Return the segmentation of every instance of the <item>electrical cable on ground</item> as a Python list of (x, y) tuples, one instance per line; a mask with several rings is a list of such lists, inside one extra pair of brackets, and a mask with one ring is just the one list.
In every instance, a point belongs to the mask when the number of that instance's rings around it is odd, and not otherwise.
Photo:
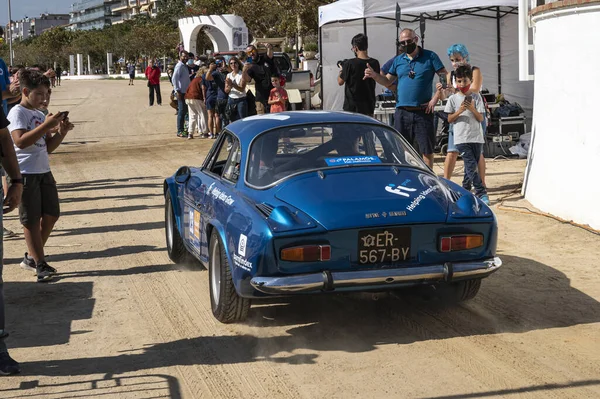
[(515, 189), (509, 193), (499, 199), (497, 207), (498, 209), (517, 213), (541, 216), (549, 218), (557, 221), (564, 224), (569, 224), (575, 227), (577, 227), (595, 235), (600, 235), (600, 231), (593, 228), (587, 225), (579, 224), (575, 222), (566, 220), (556, 216), (543, 212), (533, 210), (527, 207), (521, 206), (515, 206), (505, 205), (504, 202), (509, 198), (515, 194), (520, 193), (522, 185), (522, 181), (519, 186)]

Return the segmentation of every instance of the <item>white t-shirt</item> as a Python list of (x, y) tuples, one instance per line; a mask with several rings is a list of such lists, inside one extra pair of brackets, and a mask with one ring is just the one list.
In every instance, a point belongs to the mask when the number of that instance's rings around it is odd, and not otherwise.
[[(24, 174), (40, 174), (50, 172), (49, 158), (44, 134), (36, 143), (26, 148), (21, 149), (14, 145), (15, 150), (20, 170)], [(16, 130), (20, 130), (31, 131), (45, 122), (45, 115), (40, 111), (27, 109), (19, 104), (11, 109), (7, 117), (10, 123), (8, 128), (11, 133)]]
[[(465, 110), (453, 123), (454, 144), (477, 143), (484, 143), (483, 132), (481, 122), (478, 121), (470, 110)], [(449, 97), (444, 110), (447, 113), (453, 113), (457, 112), (466, 97), (462, 92), (458, 92)], [(472, 100), (477, 111), (483, 115), (485, 111), (483, 101), (481, 97), (478, 93), (472, 93)]]
[[(233, 72), (232, 72), (227, 75), (227, 78), (234, 82), (239, 86), (241, 86), (242, 77), (243, 75), (241, 71), (240, 70), (236, 76)], [(246, 94), (232, 87), (229, 93), (229, 97), (233, 99), (237, 99), (246, 97)]]

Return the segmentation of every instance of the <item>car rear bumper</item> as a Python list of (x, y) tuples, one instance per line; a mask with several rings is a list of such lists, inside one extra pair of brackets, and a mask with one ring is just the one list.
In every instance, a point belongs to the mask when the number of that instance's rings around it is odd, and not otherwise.
[(449, 282), (468, 279), (485, 277), (496, 271), (503, 265), (499, 257), (471, 262), (460, 262), (414, 267), (387, 269), (333, 272), (327, 271), (316, 273), (277, 277), (253, 277), (249, 283), (257, 290), (269, 294), (286, 294), (305, 293), (323, 291), (331, 291), (344, 288), (365, 288), (392, 285), (422, 283)]

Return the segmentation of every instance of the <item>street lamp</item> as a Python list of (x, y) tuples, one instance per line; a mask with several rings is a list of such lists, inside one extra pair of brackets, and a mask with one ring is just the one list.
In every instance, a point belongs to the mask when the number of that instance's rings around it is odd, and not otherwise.
[(10, 64), (12, 67), (13, 63), (13, 59), (12, 42), (12, 27), (11, 6), (11, 0), (8, 0), (8, 7), (9, 27), (9, 54)]

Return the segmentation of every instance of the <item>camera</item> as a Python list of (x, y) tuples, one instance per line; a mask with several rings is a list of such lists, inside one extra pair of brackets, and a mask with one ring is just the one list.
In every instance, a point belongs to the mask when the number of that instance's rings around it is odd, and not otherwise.
[(337, 62), (338, 69), (339, 68), (343, 68), (343, 65), (349, 60), (345, 59), (343, 60), (341, 60)]
[(410, 79), (414, 79), (416, 75), (415, 71), (414, 70), (410, 70), (410, 71), (408, 75), (408, 76)]

